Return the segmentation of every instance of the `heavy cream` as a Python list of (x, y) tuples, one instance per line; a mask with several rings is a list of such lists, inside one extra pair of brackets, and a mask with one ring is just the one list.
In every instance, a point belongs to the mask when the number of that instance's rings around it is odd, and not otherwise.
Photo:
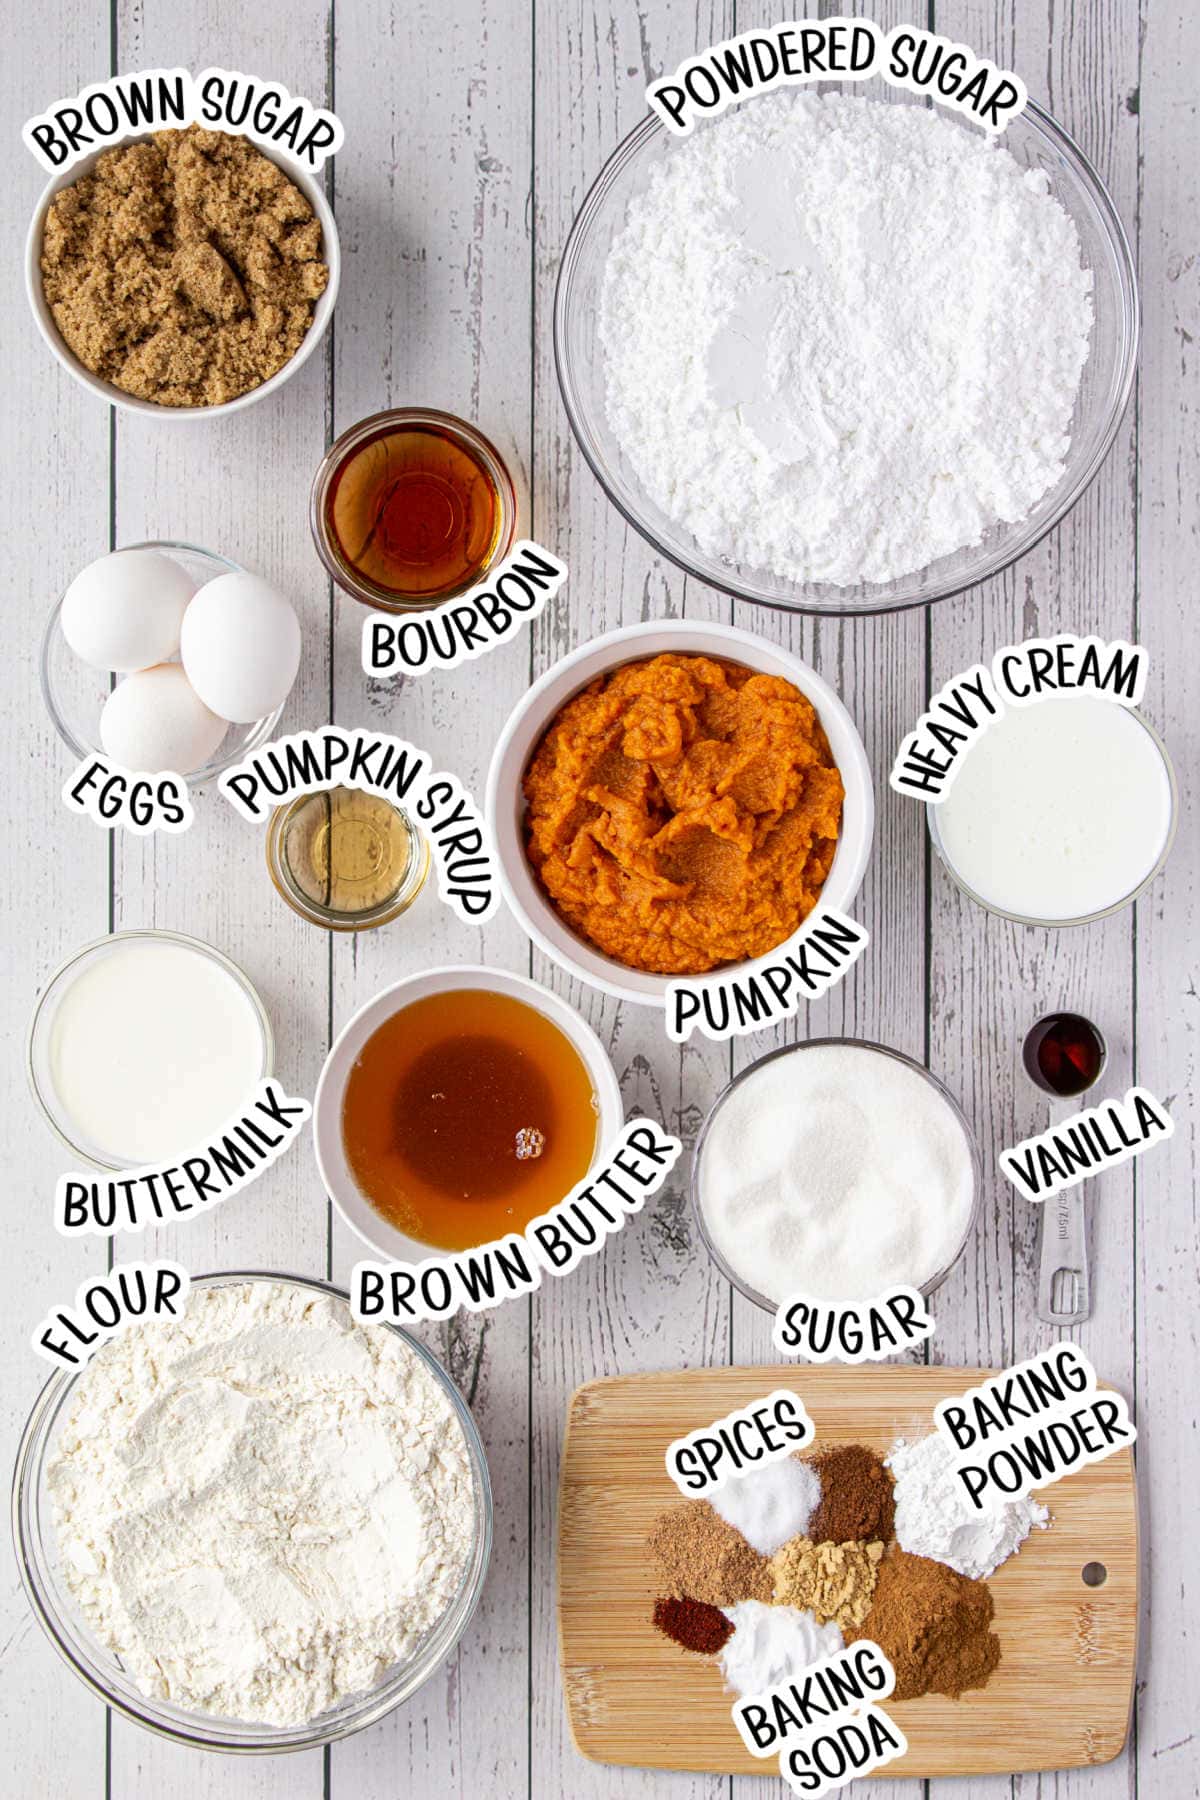
[(1006, 711), (972, 746), (933, 822), (943, 856), (960, 881), (987, 906), (1037, 922), (1060, 923), (1100, 913), (1130, 897), (1154, 870), (1167, 846), (1172, 820), (1172, 784), (1164, 755), (1146, 726), (1128, 708), (1100, 698), (1062, 697)]
[(65, 988), (55, 1008), (48, 1041), (48, 1074), (68, 1135), (79, 1148), (107, 1163), (128, 1167), (160, 1161), (195, 1148), (247, 1104), (267, 1069), (262, 1024), (251, 998), (231, 972), (197, 946), (148, 935), (118, 940), (104, 953), (91, 959)]

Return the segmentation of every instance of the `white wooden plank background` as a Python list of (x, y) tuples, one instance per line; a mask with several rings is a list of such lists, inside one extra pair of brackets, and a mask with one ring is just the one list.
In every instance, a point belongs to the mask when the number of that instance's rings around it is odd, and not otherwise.
[[(113, 843), (56, 804), (66, 764), (36, 692), (36, 649), (46, 611), (76, 567), (113, 544), (173, 534), (229, 551), (285, 585), (303, 612), (307, 656), (286, 723), (373, 722), (422, 742), (479, 791), (497, 729), (533, 672), (599, 629), (665, 613), (727, 618), (798, 648), (834, 681), (858, 717), (878, 776), (929, 687), (1012, 637), (1065, 626), (1140, 637), (1154, 657), (1146, 708), (1167, 734), (1183, 781), (1184, 822), (1169, 870), (1138, 909), (1091, 930), (1054, 935), (1012, 928), (965, 905), (929, 860), (918, 810), (880, 785), (878, 846), (858, 907), (874, 938), (868, 956), (801, 1028), (875, 1036), (927, 1059), (961, 1097), (986, 1147), (988, 1201), (973, 1249), (939, 1299), (935, 1361), (1011, 1361), (1049, 1340), (1035, 1316), (1036, 1223), (997, 1179), (994, 1152), (1040, 1122), (1015, 1056), (1022, 1029), (1043, 1009), (1067, 1001), (1099, 1018), (1110, 1038), (1113, 1090), (1135, 1073), (1175, 1109), (1173, 1144), (1105, 1180), (1092, 1197), (1094, 1316), (1078, 1335), (1103, 1373), (1137, 1399), (1146, 1574), (1136, 1727), (1118, 1763), (1083, 1773), (930, 1784), (934, 1800), (1176, 1798), (1200, 1792), (1196, 1530), (1197, 1242), (1194, 1115), (1198, 861), (1193, 794), (1200, 693), (1192, 594), (1200, 535), (1200, 139), (1195, 92), (1200, 20), (1192, 0), (888, 0), (864, 9), (887, 25), (913, 16), (1018, 70), (1100, 167), (1138, 250), (1146, 325), (1138, 395), (1116, 449), (1092, 491), (1053, 537), (1000, 580), (928, 614), (814, 623), (740, 605), (679, 576), (611, 511), (575, 449), (556, 392), (549, 326), (557, 257), (586, 186), (642, 109), (646, 80), (730, 31), (806, 9), (745, 0), (447, 0), (421, 11), (392, 0), (271, 0), (237, 11), (211, 0), (51, 0), (37, 9), (9, 8), (0, 89), (12, 171), (0, 197), (8, 255), (0, 272), (7, 378), (2, 508), (8, 623), (3, 706), (10, 737), (3, 973), (8, 1170), (2, 1415), (11, 1448), (41, 1379), (25, 1340), (38, 1316), (106, 1260), (103, 1244), (66, 1245), (50, 1226), (49, 1199), (62, 1160), (24, 1093), (20, 1038), (41, 979), (63, 954), (112, 926), (162, 924), (209, 938), (245, 965), (268, 999), (291, 1089), (310, 1092), (331, 1034), (374, 989), (434, 960), (486, 960), (533, 971), (581, 1007), (609, 1044), (627, 1103), (690, 1135), (730, 1070), (765, 1046), (669, 1048), (654, 1021), (567, 984), (503, 918), (482, 937), (452, 922), (428, 892), (398, 927), (333, 943), (292, 917), (269, 890), (257, 837), (208, 794), (187, 837)], [(730, 1296), (692, 1237), (681, 1178), (599, 1258), (526, 1304), (428, 1334), (473, 1402), (487, 1445), (497, 1497), (496, 1556), (479, 1616), (449, 1667), (403, 1710), (329, 1754), (256, 1761), (185, 1753), (107, 1715), (57, 1661), (29, 1615), (6, 1547), (0, 1600), (4, 1793), (36, 1800), (385, 1800), (411, 1792), (443, 1796), (784, 1797), (779, 1782), (608, 1770), (584, 1763), (570, 1746), (557, 1674), (553, 1589), (555, 1488), (565, 1400), (576, 1383), (605, 1372), (769, 1357), (766, 1319)], [(329, 176), (346, 262), (334, 327), (322, 351), (281, 395), (231, 422), (190, 429), (104, 412), (53, 366), (34, 334), (21, 289), (19, 248), (41, 179), (17, 138), (27, 115), (115, 70), (214, 62), (273, 76), (340, 112), (348, 139)], [(307, 538), (307, 484), (327, 440), (365, 412), (401, 402), (441, 405), (476, 418), (516, 471), (526, 527), (569, 560), (569, 587), (530, 637), (451, 677), (368, 686), (356, 661), (360, 609), (329, 592)], [(265, 1266), (344, 1278), (354, 1257), (301, 1148), (229, 1208), (153, 1240), (193, 1268)], [(855, 1790), (896, 1800), (914, 1784), (878, 1781)]]

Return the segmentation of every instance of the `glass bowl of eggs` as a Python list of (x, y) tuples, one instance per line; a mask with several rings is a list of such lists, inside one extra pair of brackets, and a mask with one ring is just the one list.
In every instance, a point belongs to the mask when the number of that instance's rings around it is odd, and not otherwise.
[(100, 753), (120, 768), (142, 775), (170, 773), (185, 777), (192, 788), (210, 781), (265, 742), (274, 731), (299, 668), (301, 628), (290, 602), (267, 582), (223, 555), (181, 542), (153, 541), (121, 548), (87, 565), (72, 581), (52, 611), (42, 641), (40, 676), (45, 705), (60, 738), (78, 760)]

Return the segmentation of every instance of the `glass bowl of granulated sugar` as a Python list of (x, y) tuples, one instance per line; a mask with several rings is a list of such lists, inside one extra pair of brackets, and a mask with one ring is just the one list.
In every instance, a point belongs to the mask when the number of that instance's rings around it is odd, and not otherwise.
[(449, 1375), (422, 1344), (397, 1327), (355, 1323), (345, 1294), (323, 1282), (285, 1275), (242, 1272), (194, 1278), (180, 1320), (136, 1323), (105, 1345), (82, 1371), (53, 1374), (34, 1405), (19, 1448), (13, 1491), (13, 1524), (19, 1571), (36, 1618), (71, 1669), (100, 1699), (157, 1735), (206, 1750), (262, 1754), (308, 1749), (340, 1740), (376, 1721), (414, 1694), (450, 1656), (475, 1611), (492, 1548), (492, 1502), (486, 1460), (471, 1414)]
[(650, 116), (619, 145), (585, 199), (563, 253), (554, 312), (555, 359), (567, 413), (583, 453), (614, 506), (661, 552), (697, 578), (745, 600), (812, 613), (880, 612), (932, 602), (976, 585), (1022, 556), (1072, 508), (1108, 456), (1132, 390), (1140, 328), (1134, 261), (1116, 209), (1097, 174), (1066, 132), (1032, 100), (995, 140), (954, 113), (871, 81), (848, 95), (791, 89), (743, 101), (679, 139)]
[(772, 1312), (798, 1296), (822, 1304), (867, 1304), (901, 1283), (929, 1296), (946, 1278), (966, 1250), (977, 1218), (982, 1173), (977, 1143), (962, 1111), (942, 1083), (920, 1064), (892, 1048), (854, 1039), (812, 1039), (771, 1051), (744, 1069), (718, 1096), (695, 1143), (691, 1180), (692, 1207), (703, 1241), (719, 1269), (747, 1299)]

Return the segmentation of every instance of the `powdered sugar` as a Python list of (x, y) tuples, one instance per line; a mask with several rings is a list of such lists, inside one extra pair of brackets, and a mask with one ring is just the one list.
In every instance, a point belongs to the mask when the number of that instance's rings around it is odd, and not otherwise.
[(1004, 147), (935, 110), (834, 95), (782, 93), (761, 99), (698, 129), (657, 164), (611, 247), (603, 288), (600, 323), (611, 422), (646, 492), (711, 555), (797, 579), (845, 585), (894, 579), (979, 540), (996, 521), (1021, 521), (1061, 477), (1091, 322), (1091, 275), (1083, 269), (1077, 230), (1040, 170), (1023, 171)]
[(935, 1432), (910, 1444), (899, 1440), (887, 1461), (895, 1482), (895, 1532), (902, 1550), (942, 1562), (968, 1577), (984, 1579), (1020, 1547), (1033, 1528), (1046, 1528), (1051, 1517), (1045, 1506), (1028, 1498), (1014, 1501), (993, 1512), (974, 1513), (953, 1471), (953, 1457), (941, 1433)]
[(371, 1687), (433, 1627), (458, 1591), (474, 1536), (473, 1479), (463, 1432), (445, 1395), (413, 1352), (390, 1331), (357, 1325), (343, 1301), (266, 1280), (192, 1289), (181, 1321), (138, 1326), (100, 1351), (87, 1370), (63, 1426), (48, 1474), (65, 1577), (90, 1624), (145, 1692), (183, 1708), (274, 1725), (299, 1725), (351, 1694)]

